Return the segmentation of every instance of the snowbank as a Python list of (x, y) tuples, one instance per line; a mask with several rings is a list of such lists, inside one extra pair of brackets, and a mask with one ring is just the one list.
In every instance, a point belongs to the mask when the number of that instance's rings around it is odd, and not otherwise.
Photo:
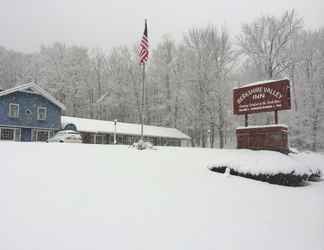
[(281, 173), (288, 174), (293, 172), (298, 175), (308, 175), (311, 173), (308, 165), (304, 164), (304, 162), (295, 157), (288, 156), (277, 152), (267, 151), (256, 151), (244, 149), (238, 150), (227, 150), (218, 155), (214, 162), (208, 165), (208, 168), (219, 167), (228, 167), (232, 169), (241, 173), (257, 175), (262, 174), (268, 174), (273, 175)]
[(291, 154), (289, 156), (297, 161), (304, 166), (310, 170), (312, 174), (321, 175), (323, 175), (324, 173), (324, 155), (318, 154), (319, 153), (307, 152), (301, 152), (303, 153)]
[(136, 150), (120, 145), (53, 144), (39, 143), (10, 143), (0, 142), (1, 161), (0, 166), (0, 250), (32, 250), (36, 249), (53, 250), (104, 250), (108, 249), (121, 250), (180, 250), (216, 249), (229, 250), (272, 250), (276, 249), (295, 250), (322, 250), (324, 245), (324, 182), (318, 182), (304, 187), (294, 188), (275, 185), (234, 177), (226, 178), (222, 175), (213, 173), (206, 168), (207, 164), (226, 160), (234, 165), (239, 164), (238, 159), (247, 166), (249, 162), (264, 169), (267, 165), (277, 169), (276, 163), (288, 163), (287, 172), (296, 167), (290, 157), (271, 160), (271, 155), (261, 152), (264, 157), (258, 157), (253, 160), (243, 155), (254, 153), (245, 151), (186, 148), (159, 147), (155, 150)]

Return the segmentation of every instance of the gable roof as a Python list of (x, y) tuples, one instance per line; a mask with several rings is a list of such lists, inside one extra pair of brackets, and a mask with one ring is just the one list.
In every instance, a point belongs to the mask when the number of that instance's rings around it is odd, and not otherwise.
[(63, 110), (65, 110), (66, 109), (64, 104), (63, 104), (56, 99), (46, 91), (39, 86), (33, 82), (32, 82), (25, 84), (14, 87), (0, 92), (0, 97), (3, 96), (19, 91), (26, 91), (33, 90), (35, 94), (38, 94), (42, 96), (59, 107)]
[[(63, 129), (67, 124), (74, 124), (78, 131), (82, 132), (101, 133), (106, 133), (113, 134), (115, 128), (114, 121), (110, 121), (90, 119), (74, 117), (66, 116), (62, 116), (61, 120)], [(179, 129), (174, 128), (155, 126), (144, 125), (144, 136), (162, 137), (167, 138), (172, 138), (190, 140), (191, 138), (187, 135), (178, 130)], [(117, 134), (134, 135), (139, 136), (141, 133), (141, 125), (139, 124), (131, 123), (117, 122), (116, 129)]]

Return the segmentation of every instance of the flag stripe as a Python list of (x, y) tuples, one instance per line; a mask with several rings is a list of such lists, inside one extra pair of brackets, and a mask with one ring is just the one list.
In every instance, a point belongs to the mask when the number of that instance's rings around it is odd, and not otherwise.
[(149, 47), (148, 46), (148, 41), (142, 40), (141, 42), (141, 46)]
[(143, 35), (140, 43), (139, 50), (139, 58), (140, 64), (141, 64), (145, 63), (148, 59), (149, 53), (149, 43), (148, 39), (147, 24), (145, 19), (145, 26)]

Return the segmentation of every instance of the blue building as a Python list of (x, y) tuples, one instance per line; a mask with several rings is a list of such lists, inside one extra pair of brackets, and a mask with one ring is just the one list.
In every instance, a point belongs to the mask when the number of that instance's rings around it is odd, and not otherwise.
[(5, 90), (0, 90), (0, 140), (23, 141), (45, 141), (57, 131), (61, 129), (61, 121), (62, 111), (65, 110), (65, 106), (57, 100), (46, 91), (34, 83), (29, 83)]
[[(84, 143), (99, 144), (131, 144), (139, 139), (141, 135), (141, 128), (140, 124), (98, 120), (81, 118), (76, 117), (62, 116), (62, 112), (65, 110), (65, 106), (43, 89), (34, 83), (29, 83), (5, 90), (0, 90), (0, 140), (13, 141), (45, 141), (52, 136), (58, 131), (63, 129), (68, 130), (75, 130), (80, 132)], [(175, 128), (170, 128), (144, 125), (144, 139), (151, 142), (155, 145), (188, 146), (191, 138)]]

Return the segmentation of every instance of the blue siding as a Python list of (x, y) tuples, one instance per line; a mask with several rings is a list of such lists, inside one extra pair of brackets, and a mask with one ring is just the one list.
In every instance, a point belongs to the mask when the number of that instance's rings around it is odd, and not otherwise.
[[(0, 97), (0, 126), (23, 127), (58, 129), (61, 129), (61, 116), (62, 112), (61, 108), (57, 106), (42, 96), (35, 94), (23, 92), (16, 92), (2, 97)], [(9, 103), (15, 103), (19, 104), (19, 118), (12, 118), (8, 116), (9, 108)], [(41, 121), (37, 120), (37, 108), (41, 106), (47, 108), (47, 118), (45, 121)], [(27, 115), (26, 111), (27, 109), (31, 111), (31, 113)]]

